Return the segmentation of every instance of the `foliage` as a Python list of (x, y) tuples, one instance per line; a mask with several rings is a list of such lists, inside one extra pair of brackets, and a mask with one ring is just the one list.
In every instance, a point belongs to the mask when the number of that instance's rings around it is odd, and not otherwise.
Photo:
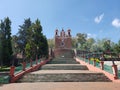
[(32, 23), (29, 17), (28, 19), (26, 19), (24, 20), (24, 24), (23, 25), (19, 25), (19, 30), (17, 34), (17, 41), (16, 42), (18, 46), (19, 50), (19, 51), (23, 53), (24, 56), (25, 54), (25, 48), (27, 41), (27, 40), (29, 36), (28, 37), (28, 32), (27, 32), (30, 27)]
[(72, 37), (72, 46), (73, 48), (77, 48), (77, 38), (76, 37)]
[(12, 48), (13, 52), (14, 55), (18, 53), (19, 53), (19, 48), (17, 43), (18, 39), (19, 38), (15, 35), (12, 36), (12, 42), (11, 40), (12, 44)]
[(110, 44), (110, 40), (106, 40), (103, 45), (104, 51), (110, 51), (111, 47)]
[(12, 53), (13, 53), (12, 49), (11, 38), (12, 40), (11, 35), (11, 22), (9, 18), (8, 17), (4, 19), (4, 20), (5, 21), (1, 20), (0, 27), (0, 57), (1, 65), (5, 65), (9, 66), (11, 62), (12, 58)]
[(54, 48), (55, 46), (55, 44), (54, 39), (49, 39), (47, 40), (49, 48)]
[(77, 35), (77, 40), (80, 45), (83, 46), (83, 44), (85, 44), (87, 38), (87, 34), (77, 33), (76, 37)]
[(99, 63), (101, 61), (97, 58), (90, 58), (90, 60), (95, 61)]
[(120, 41), (119, 39), (118, 43), (113, 46), (114, 48), (114, 52), (117, 52), (115, 53), (120, 54)]
[(48, 56), (48, 45), (46, 37), (43, 35), (42, 31), (42, 27), (39, 20), (37, 19), (34, 24), (33, 22), (30, 28), (29, 28), (27, 32), (28, 32), (28, 35), (26, 36), (28, 36), (25, 48), (26, 56), (28, 58), (32, 57), (34, 60), (37, 55), (38, 59), (40, 56)]

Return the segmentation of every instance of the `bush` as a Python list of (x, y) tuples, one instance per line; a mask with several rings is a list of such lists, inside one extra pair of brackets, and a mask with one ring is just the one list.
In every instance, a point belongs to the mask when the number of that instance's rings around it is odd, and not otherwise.
[(90, 60), (94, 61), (94, 60), (99, 63), (101, 61), (97, 58), (90, 58)]

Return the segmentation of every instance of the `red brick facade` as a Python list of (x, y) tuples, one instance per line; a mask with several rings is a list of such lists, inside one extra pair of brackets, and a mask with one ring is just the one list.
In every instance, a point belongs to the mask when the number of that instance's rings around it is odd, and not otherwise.
[[(70, 29), (66, 31), (68, 32), (65, 32), (62, 28), (62, 32), (61, 30), (60, 34), (58, 30), (55, 31), (55, 44), (54, 55), (55, 57), (60, 56), (61, 56), (67, 53), (72, 53), (72, 50), (71, 51), (72, 47), (71, 36), (71, 30)], [(74, 55), (70, 54), (69, 57), (74, 57), (72, 56)]]
[(60, 35), (58, 30), (55, 31), (55, 49), (62, 48), (67, 49), (71, 49), (72, 48), (71, 37), (71, 30), (69, 29), (66, 33), (62, 28), (62, 32), (61, 30)]

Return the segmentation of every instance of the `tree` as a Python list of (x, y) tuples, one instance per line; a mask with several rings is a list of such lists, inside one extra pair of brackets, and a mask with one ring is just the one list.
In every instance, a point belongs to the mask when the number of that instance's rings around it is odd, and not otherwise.
[(104, 50), (103, 45), (104, 47), (104, 42), (108, 39), (104, 38), (103, 39), (99, 39), (95, 41), (97, 42), (94, 44), (93, 43), (93, 48), (95, 45), (95, 49), (93, 51), (103, 52)]
[(18, 42), (17, 44), (18, 38), (16, 35), (13, 35), (12, 38), (12, 47), (13, 53), (14, 55), (18, 53), (19, 53)]
[(28, 36), (29, 38), (28, 30), (31, 26), (32, 23), (29, 17), (28, 19), (26, 19), (24, 20), (24, 24), (19, 26), (20, 27), (18, 32), (17, 35), (18, 38), (17, 43), (19, 49), (23, 54), (25, 57), (25, 47), (27, 42)]
[(39, 58), (41, 56), (47, 56), (48, 54), (48, 45), (46, 37), (43, 35), (42, 31), (42, 27), (39, 20), (37, 19), (34, 24), (33, 22), (31, 26), (28, 30), (28, 36), (27, 43), (25, 48), (27, 57), (30, 58), (31, 55), (33, 59), (34, 58), (37, 56)]
[(55, 46), (55, 44), (54, 39), (49, 39), (47, 40), (49, 48), (54, 48)]
[(77, 48), (77, 38), (76, 37), (72, 37), (72, 46), (73, 48)]
[(2, 61), (0, 62), (4, 65), (5, 65), (9, 66), (11, 62), (12, 58), (11, 57), (13, 52), (12, 49), (11, 38), (12, 40), (11, 35), (11, 22), (9, 18), (8, 17), (4, 19), (4, 21), (1, 20), (0, 28), (0, 32), (1, 36), (0, 34), (1, 46), (0, 44), (1, 48), (1, 51), (0, 49), (1, 53), (1, 57), (0, 55)]
[[(3, 64), (2, 55), (2, 33), (0, 29), (0, 66), (4, 65)], [(1, 25), (0, 24), (0, 26), (1, 26)]]
[(118, 55), (120, 52), (120, 39), (117, 44), (114, 45), (114, 50)]
[(38, 19), (35, 21), (34, 28), (34, 33), (35, 31), (34, 38), (37, 51), (37, 54), (35, 54), (39, 56), (37, 57), (42, 56), (46, 56), (47, 58), (48, 54), (48, 47), (47, 38), (43, 35), (42, 31), (42, 27), (40, 21)]
[(45, 57), (48, 57), (48, 46), (47, 39), (43, 34), (42, 45), (41, 51), (42, 51), (41, 55)]
[(85, 44), (84, 46), (85, 42), (86, 43), (87, 38), (87, 34), (77, 33), (77, 41), (79, 45), (80, 43), (79, 48), (84, 49)]
[(92, 46), (95, 42), (94, 38), (89, 38), (87, 39), (86, 40), (86, 41), (83, 45), (84, 49), (88, 50), (89, 52)]
[(106, 40), (103, 45), (104, 51), (110, 51), (111, 48), (110, 43), (111, 41), (110, 40)]

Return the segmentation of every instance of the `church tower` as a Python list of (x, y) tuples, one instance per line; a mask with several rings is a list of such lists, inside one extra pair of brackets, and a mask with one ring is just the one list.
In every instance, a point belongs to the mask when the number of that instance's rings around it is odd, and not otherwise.
[(55, 31), (55, 49), (63, 48), (64, 49), (71, 49), (72, 48), (71, 35), (71, 30), (70, 29), (66, 31), (68, 32), (65, 32), (62, 28), (62, 32), (61, 30), (60, 34), (57, 28)]

